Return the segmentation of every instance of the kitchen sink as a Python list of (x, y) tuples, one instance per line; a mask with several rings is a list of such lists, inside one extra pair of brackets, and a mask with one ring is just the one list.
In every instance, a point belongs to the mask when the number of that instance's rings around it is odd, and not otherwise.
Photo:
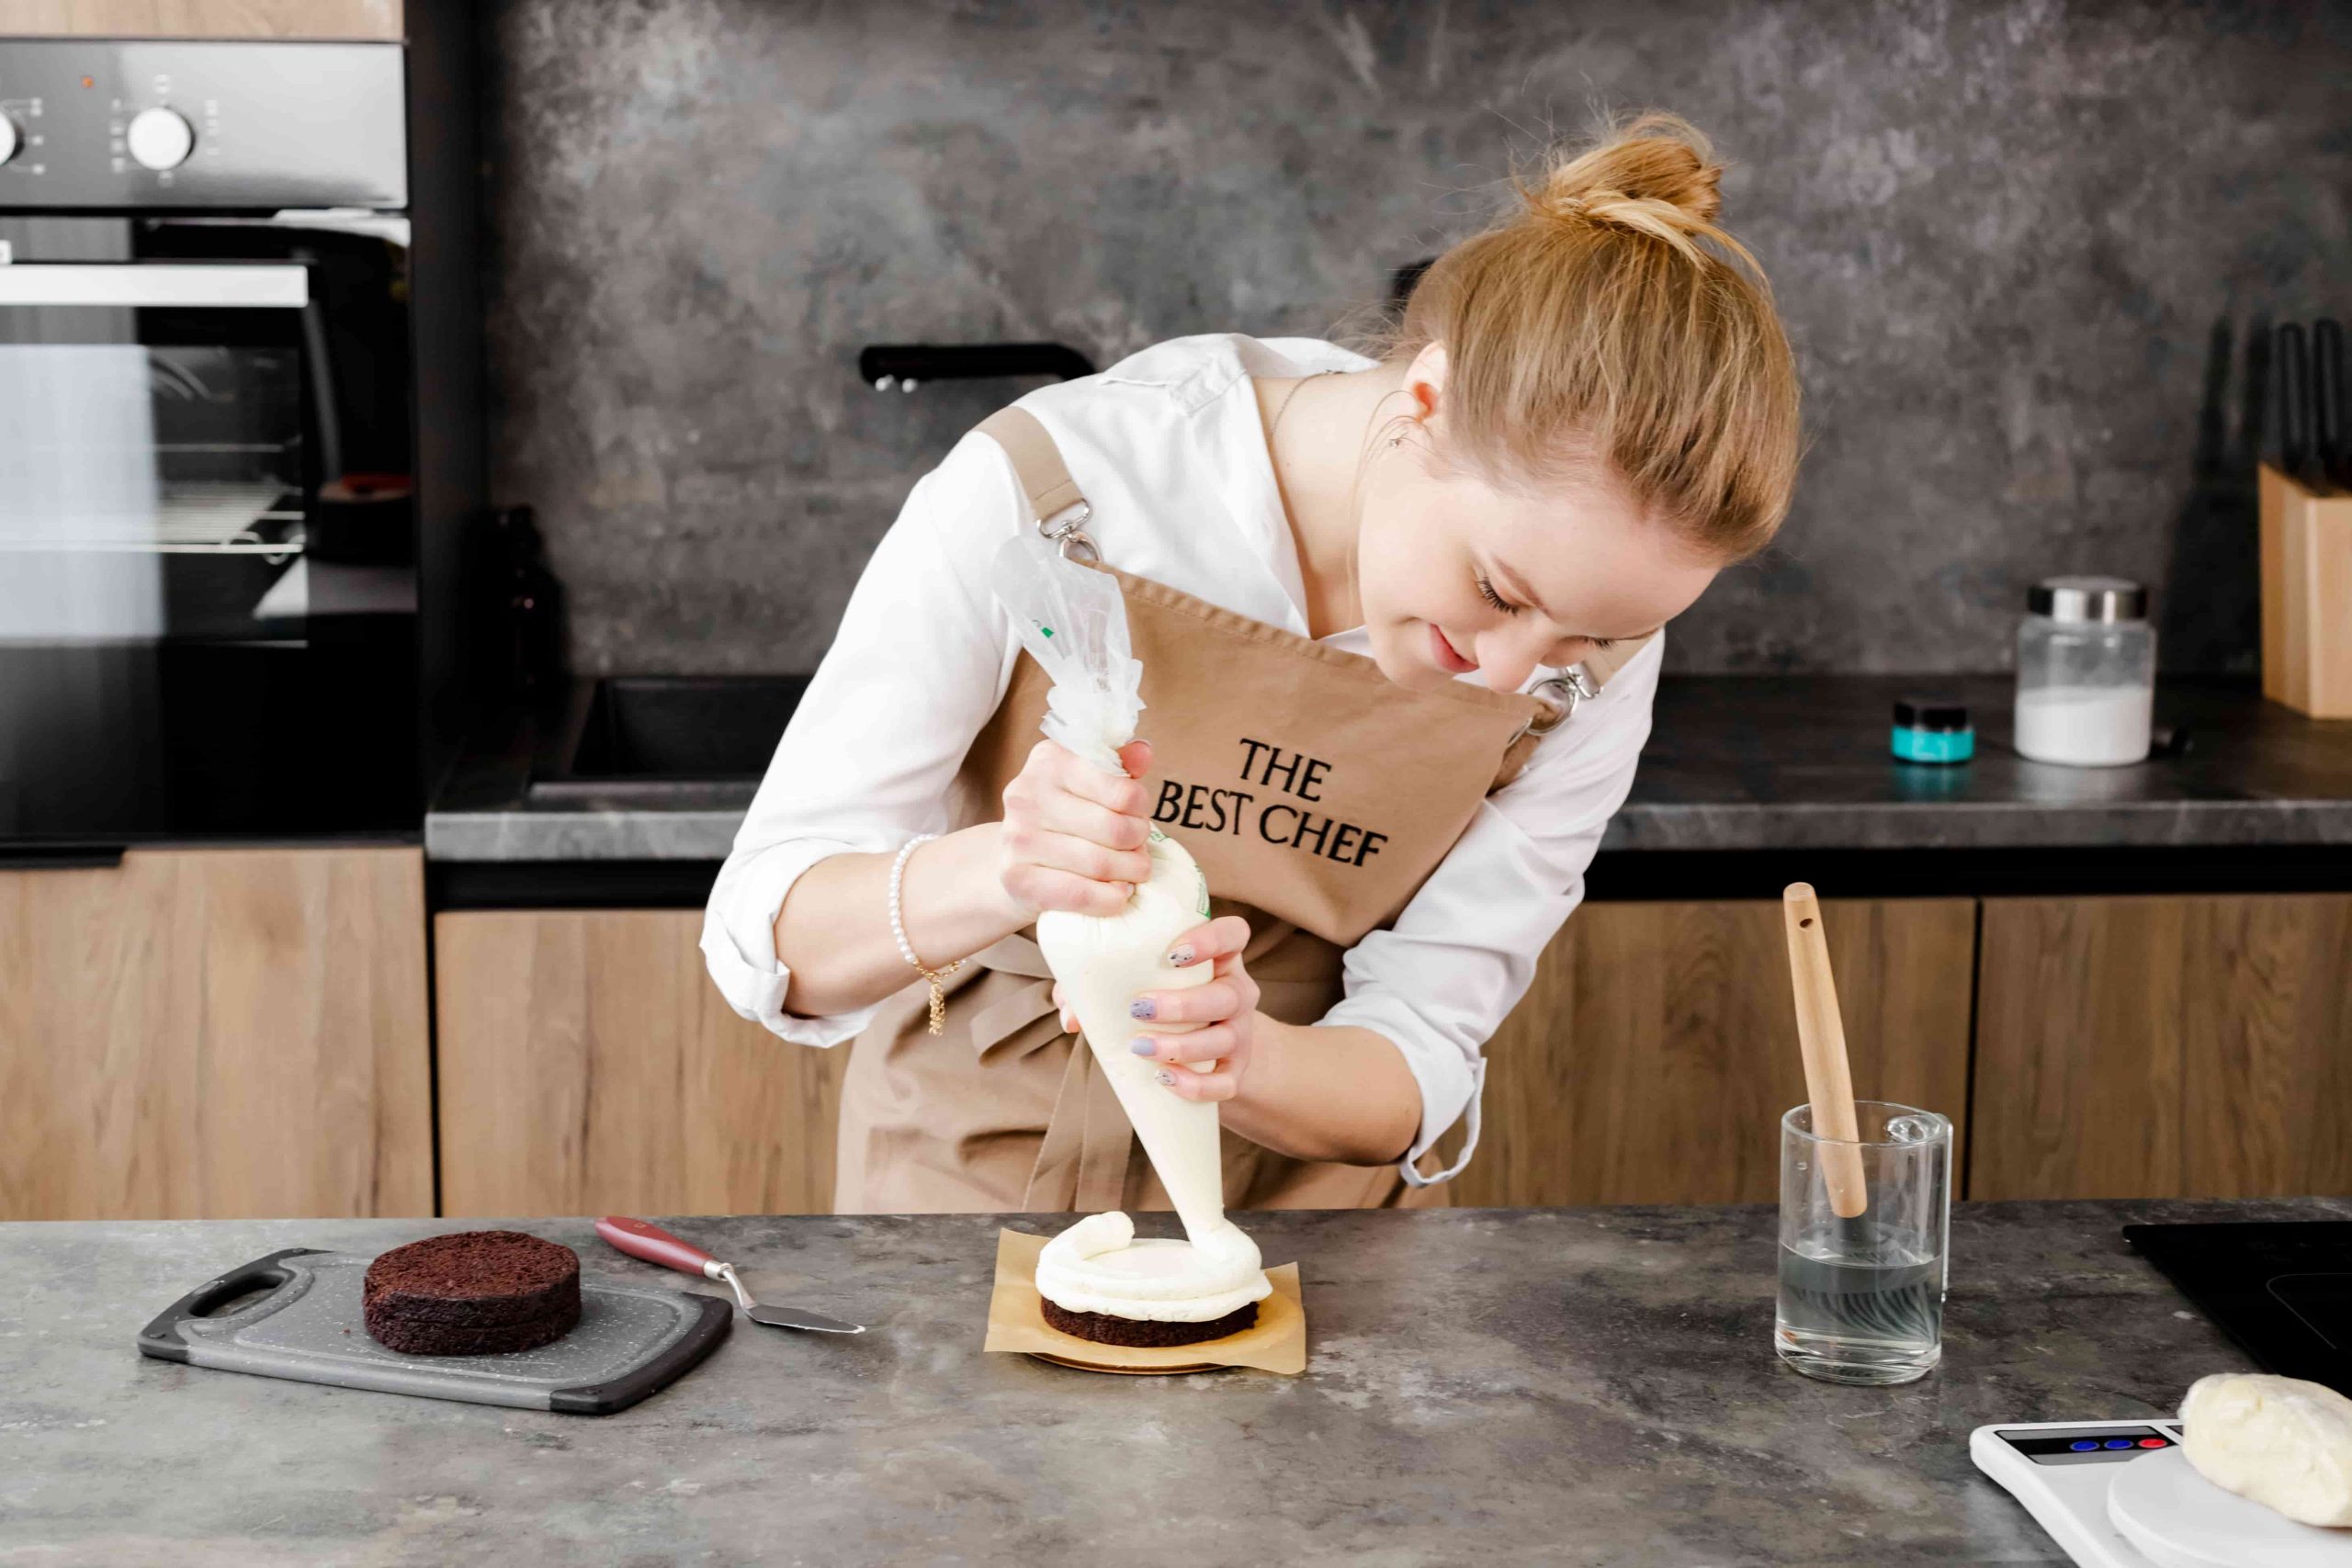
[(530, 788), (533, 795), (633, 795), (701, 784), (734, 784), (748, 790), (763, 774), (809, 679), (805, 675), (723, 677), (673, 676), (611, 677), (580, 683), (537, 762)]

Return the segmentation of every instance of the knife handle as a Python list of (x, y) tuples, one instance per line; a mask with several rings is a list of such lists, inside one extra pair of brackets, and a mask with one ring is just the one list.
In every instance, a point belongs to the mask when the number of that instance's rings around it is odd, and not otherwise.
[(2346, 465), (2352, 465), (2352, 430), (2347, 427), (2345, 346), (2342, 326), (2334, 319), (2323, 319), (2313, 323), (2312, 386), (2314, 463), (2324, 485), (2352, 484)]
[(595, 1229), (603, 1239), (620, 1251), (647, 1261), (699, 1277), (717, 1277), (711, 1272), (718, 1261), (713, 1256), (695, 1247), (662, 1228), (638, 1219), (622, 1216), (606, 1216), (595, 1222)]
[(2288, 323), (2278, 328), (2276, 341), (2279, 368), (2280, 469), (2301, 482), (2312, 443), (2311, 365), (2306, 354), (2304, 331), (2299, 324)]

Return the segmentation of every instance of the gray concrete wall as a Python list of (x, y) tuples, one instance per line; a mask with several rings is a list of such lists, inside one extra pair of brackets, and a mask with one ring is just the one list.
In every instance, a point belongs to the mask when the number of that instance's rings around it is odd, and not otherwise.
[(2122, 571), (2157, 585), (2170, 667), (2250, 670), (2256, 646), (2247, 352), (2262, 321), (2352, 307), (2352, 6), (1749, 0), (1162, 4), (506, 0), (490, 10), (492, 445), (496, 494), (536, 503), (571, 599), (574, 661), (584, 671), (792, 671), (814, 664), (865, 558), (914, 478), (1018, 385), (996, 383), (877, 395), (854, 371), (865, 342), (1061, 338), (1104, 363), (1157, 339), (1205, 330), (1322, 333), (1380, 295), (1389, 268), (1433, 250), (1488, 210), (1494, 181), (1551, 126), (1575, 130), (1595, 104), (1676, 108), (1713, 135), (1730, 159), (1725, 213), (1770, 271), (1804, 369), (1811, 446), (1793, 517), (1771, 557), (1730, 574), (1676, 628), (1671, 663), (1684, 671), (1956, 671), (2002, 668), (2026, 584), (2055, 570)]

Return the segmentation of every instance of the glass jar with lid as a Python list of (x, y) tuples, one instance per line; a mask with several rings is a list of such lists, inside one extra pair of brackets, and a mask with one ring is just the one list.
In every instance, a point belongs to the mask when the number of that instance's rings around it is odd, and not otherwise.
[(2019, 753), (2034, 761), (2076, 766), (2117, 766), (2143, 761), (2150, 750), (2156, 649), (2145, 588), (2125, 580), (2103, 577), (2058, 577), (2033, 586), (2018, 633), (2015, 743)]

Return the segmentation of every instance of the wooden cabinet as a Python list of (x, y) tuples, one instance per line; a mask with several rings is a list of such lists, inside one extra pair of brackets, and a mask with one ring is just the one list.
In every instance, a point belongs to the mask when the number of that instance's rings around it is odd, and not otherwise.
[(2220, 1197), (2352, 1192), (2352, 895), (1988, 899), (1984, 905), (1975, 1105), (1977, 1124), (1969, 1190), (1971, 1198)]
[[(1954, 1189), (1969, 1197), (2213, 1197), (2352, 1191), (2352, 896), (1836, 900), (1825, 907), (1858, 1093), (1942, 1111), (1954, 1124)], [(806, 1051), (734, 1016), (703, 973), (692, 908), (447, 914), (436, 920), (443, 1207), (449, 1215), (562, 1213), (821, 1213), (829, 1209), (844, 1051)], [(1544, 955), (1528, 996), (1488, 1043), (1483, 1145), (1451, 1192), (1455, 1203), (1759, 1203), (1778, 1198), (1778, 1116), (1805, 1098), (1779, 902), (1585, 904)]]
[(848, 1052), (792, 1045), (733, 1014), (707, 976), (697, 945), (701, 913), (676, 910), (537, 911), (445, 913), (435, 921), (444, 1213), (457, 1215), (830, 1213), (841, 1072)]
[(0, 872), (0, 1219), (423, 1215), (434, 1212), (422, 854), (413, 848), (131, 851), (117, 868)]
[[(1453, 1201), (1467, 1205), (1766, 1201), (1777, 1199), (1778, 1116), (1805, 1098), (1779, 902), (1597, 903), (1579, 909), (1547, 950), (1529, 994), (1489, 1044), (1482, 1144), (1469, 1169), (1453, 1184)], [(1939, 1111), (1955, 1122), (1955, 1147), (1964, 1136), (1975, 908), (1968, 898), (1827, 902), (1824, 917), (1842, 998), (1857, 1094)]]
[(403, 0), (8, 0), (0, 6), (0, 36), (43, 36), (377, 39), (397, 41), (402, 38)]

